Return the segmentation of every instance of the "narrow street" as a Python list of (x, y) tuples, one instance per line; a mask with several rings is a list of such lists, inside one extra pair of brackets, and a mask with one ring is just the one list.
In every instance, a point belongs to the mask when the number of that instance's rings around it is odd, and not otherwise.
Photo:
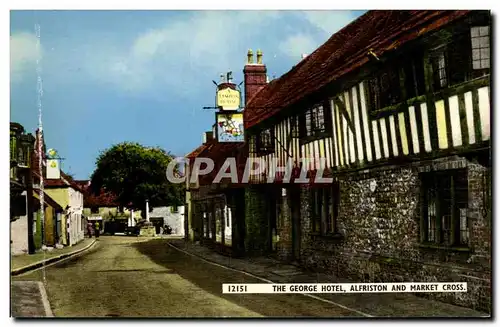
[(222, 283), (248, 283), (261, 282), (251, 277), (212, 265), (173, 249), (167, 245), (168, 240), (148, 240), (132, 237), (101, 237), (97, 245), (86, 254), (28, 274), (13, 278), (13, 280), (45, 280), (48, 297), (55, 317), (104, 317), (108, 316), (121, 317), (330, 317), (359, 316), (355, 313), (299, 294), (221, 294)]

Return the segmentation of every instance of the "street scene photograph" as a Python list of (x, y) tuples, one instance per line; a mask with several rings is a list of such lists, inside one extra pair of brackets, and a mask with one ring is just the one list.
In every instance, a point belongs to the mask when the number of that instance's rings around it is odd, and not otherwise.
[(313, 318), (371, 320), (391, 318), (471, 318), (488, 321), (493, 316), (492, 282), (492, 104), (493, 27), (491, 10), (10, 10), (10, 191), (10, 256), (9, 307), (11, 319), (115, 318)]

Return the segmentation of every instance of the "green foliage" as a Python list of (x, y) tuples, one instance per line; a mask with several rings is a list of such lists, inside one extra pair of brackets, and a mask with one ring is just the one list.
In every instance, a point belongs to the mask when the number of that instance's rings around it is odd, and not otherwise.
[(130, 207), (134, 209), (144, 209), (146, 199), (150, 200), (150, 208), (156, 206), (181, 205), (184, 201), (184, 183), (178, 184), (172, 184), (167, 180), (166, 173), (168, 164), (173, 160), (173, 155), (158, 147), (146, 147), (136, 143), (124, 142), (115, 145), (101, 153), (96, 161), (97, 167), (91, 177), (91, 185), (93, 192), (97, 194), (103, 189), (116, 195), (118, 201), (122, 207)]

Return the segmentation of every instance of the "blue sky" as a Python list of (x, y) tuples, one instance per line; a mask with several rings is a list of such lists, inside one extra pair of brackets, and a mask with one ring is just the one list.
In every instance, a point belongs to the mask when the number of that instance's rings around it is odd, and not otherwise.
[[(235, 83), (243, 81), (242, 72), (248, 49), (261, 49), (270, 77), (283, 75), (299, 61), (302, 53), (310, 53), (337, 31), (363, 13), (362, 11), (11, 11), (10, 49), (11, 53), (11, 121), (22, 123), (29, 132), (34, 132), (38, 124), (36, 59), (39, 59), (43, 84), (42, 108), (45, 139), (48, 148), (55, 148), (64, 159), (62, 168), (79, 179), (88, 179), (95, 166), (95, 160), (99, 152), (118, 142), (133, 141), (149, 146), (159, 146), (177, 155), (185, 155), (201, 143), (203, 131), (210, 130), (215, 118), (214, 112), (201, 107), (213, 105), (215, 95), (212, 80), (218, 81), (220, 73), (232, 71)], [(40, 25), (40, 52), (36, 50), (35, 23)]]

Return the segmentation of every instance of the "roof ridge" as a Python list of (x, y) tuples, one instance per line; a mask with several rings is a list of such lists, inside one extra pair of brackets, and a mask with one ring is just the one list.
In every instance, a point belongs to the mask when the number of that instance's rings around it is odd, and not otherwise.
[(298, 65), (275, 81), (275, 83), (270, 83), (260, 90), (246, 106), (245, 123), (245, 128), (249, 128), (283, 109), (312, 94), (330, 83), (343, 77), (364, 65), (370, 60), (365, 52), (372, 48), (382, 54), (392, 51), (407, 43), (465, 16), (471, 10), (399, 10), (372, 10), (354, 20), (333, 35)]

